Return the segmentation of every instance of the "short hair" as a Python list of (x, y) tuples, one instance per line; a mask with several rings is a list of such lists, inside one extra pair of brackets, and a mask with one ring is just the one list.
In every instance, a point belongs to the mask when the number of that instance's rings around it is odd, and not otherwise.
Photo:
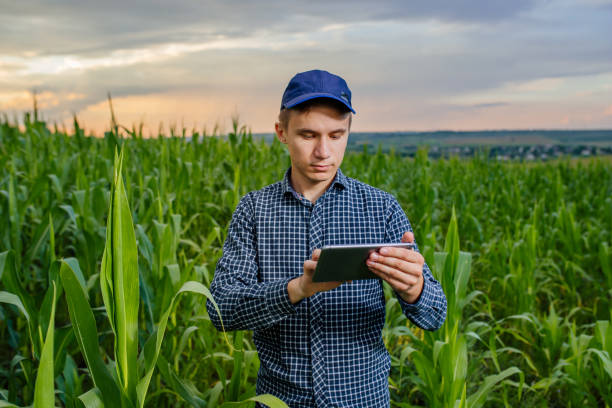
[(350, 130), (352, 119), (352, 115), (350, 109), (343, 103), (330, 98), (320, 97), (322, 98), (316, 98), (309, 100), (290, 108), (284, 108), (279, 112), (278, 119), (279, 124), (282, 129), (287, 129), (290, 117), (292, 111), (303, 113), (310, 111), (314, 107), (318, 107), (322, 106), (331, 108), (343, 115), (349, 115), (349, 120), (348, 129)]

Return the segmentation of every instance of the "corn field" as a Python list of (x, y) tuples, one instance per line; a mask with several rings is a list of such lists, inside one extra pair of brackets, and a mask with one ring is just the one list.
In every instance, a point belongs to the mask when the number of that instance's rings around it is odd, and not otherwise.
[[(272, 396), (254, 396), (259, 361), (249, 332), (219, 333), (212, 325), (205, 307), (209, 287), (234, 208), (245, 193), (280, 180), (291, 162), (283, 144), (257, 142), (238, 122), (225, 138), (183, 130), (151, 139), (143, 138), (141, 130), (115, 126), (102, 138), (87, 137), (75, 118), (73, 134), (51, 129), (34, 115), (26, 115), (22, 129), (5, 117), (0, 120), (0, 397), (0, 407), (214, 407), (253, 406), (255, 399), (272, 407), (287, 406)], [(413, 160), (380, 152), (347, 153), (342, 166), (344, 173), (395, 195), (410, 219), (421, 250), (448, 297), (447, 322), (437, 332), (425, 332), (408, 323), (389, 287), (385, 286), (387, 315), (383, 338), (393, 360), (389, 384), (393, 407), (612, 407), (612, 163), (604, 158), (581, 161), (568, 159), (536, 164), (500, 163), (481, 154), (469, 159), (452, 158), (429, 160), (426, 150), (419, 150)]]

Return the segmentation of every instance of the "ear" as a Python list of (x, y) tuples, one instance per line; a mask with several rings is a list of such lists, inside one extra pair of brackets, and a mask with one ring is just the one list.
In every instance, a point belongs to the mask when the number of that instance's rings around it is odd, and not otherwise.
[(276, 122), (275, 125), (275, 129), (276, 135), (279, 141), (284, 144), (287, 144), (286, 136), (286, 132), (285, 129), (283, 129), (279, 122)]

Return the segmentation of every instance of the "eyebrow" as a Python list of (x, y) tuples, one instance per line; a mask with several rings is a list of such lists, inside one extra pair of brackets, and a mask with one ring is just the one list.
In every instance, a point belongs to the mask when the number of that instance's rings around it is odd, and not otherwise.
[[(299, 134), (309, 133), (314, 134), (319, 134), (319, 132), (313, 130), (308, 128), (301, 128), (296, 130), (296, 133)], [(347, 128), (338, 128), (329, 132), (330, 134), (339, 133), (345, 133), (347, 130)]]

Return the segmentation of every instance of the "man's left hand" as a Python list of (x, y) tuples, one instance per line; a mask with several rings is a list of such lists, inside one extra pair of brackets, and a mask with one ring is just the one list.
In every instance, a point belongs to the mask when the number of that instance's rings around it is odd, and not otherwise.
[[(371, 271), (390, 284), (393, 289), (408, 303), (415, 303), (418, 299), (423, 289), (424, 283), (423, 273), (424, 259), (421, 254), (413, 250), (407, 248), (391, 247), (382, 247), (376, 252), (371, 253), (366, 263)], [(412, 232), (406, 231), (402, 237), (401, 242), (414, 242), (414, 236)]]

